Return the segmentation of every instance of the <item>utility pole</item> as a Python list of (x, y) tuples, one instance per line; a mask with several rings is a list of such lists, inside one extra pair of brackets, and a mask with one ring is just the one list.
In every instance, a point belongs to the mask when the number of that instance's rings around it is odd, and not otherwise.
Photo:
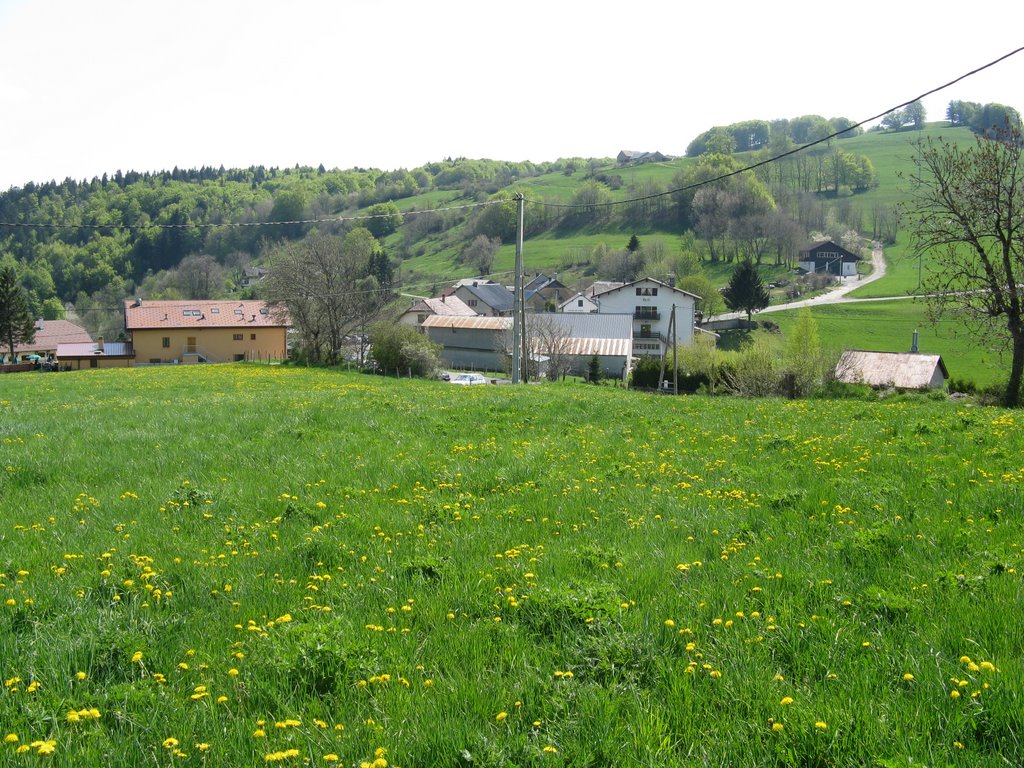
[(671, 336), (673, 347), (673, 388), (675, 396), (679, 394), (678, 381), (677, 346), (676, 308), (674, 303), (672, 306), (670, 321)]
[(523, 282), (523, 250), (524, 228), (524, 209), (525, 199), (522, 193), (517, 193), (514, 198), (517, 203), (517, 216), (518, 220), (515, 256), (514, 296), (513, 312), (512, 371), (512, 384), (521, 383), (523, 366), (522, 355), (522, 350), (525, 344), (524, 321)]

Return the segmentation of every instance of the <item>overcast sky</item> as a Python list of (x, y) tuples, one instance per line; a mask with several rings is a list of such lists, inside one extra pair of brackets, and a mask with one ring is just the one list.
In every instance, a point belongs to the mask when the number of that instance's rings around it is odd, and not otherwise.
[[(628, 3), (563, 0), (492, 2), (485, 0), (337, 0), (330, 2), (235, 0), (0, 0), (0, 191), (32, 181), (86, 179), (106, 172), (197, 167), (295, 166), (410, 168), (451, 156), (541, 161), (571, 156), (610, 157), (623, 148), (682, 154), (691, 140), (712, 125), (813, 114), (863, 120), (970, 71), (1024, 45), (1019, 5), (1005, 0), (960, 6), (952, 13), (933, 3), (869, 0), (829, 5), (821, 2), (727, 3), (637, 0)], [(930, 120), (940, 120), (950, 99), (1006, 103), (1024, 112), (1024, 56), (1023, 52), (924, 101)]]

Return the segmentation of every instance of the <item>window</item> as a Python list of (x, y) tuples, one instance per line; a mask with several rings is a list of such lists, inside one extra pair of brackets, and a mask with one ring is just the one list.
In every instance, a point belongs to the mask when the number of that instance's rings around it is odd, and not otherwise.
[(269, 309), (265, 307), (261, 308), (260, 307), (259, 313), (262, 315), (269, 315)]
[(150, 358), (149, 361), (150, 364), (160, 364), (163, 362), (162, 359), (158, 358)]
[(243, 339), (243, 334), (239, 333), (235, 333), (234, 335), (233, 333), (233, 340), (236, 341), (242, 341)]
[(237, 362), (244, 361), (245, 359), (245, 355), (243, 354), (235, 354), (234, 357), (234, 361)]
[(582, 308), (584, 305), (584, 300), (582, 299), (578, 299), (577, 304), (577, 306)]
[(467, 302), (469, 307), (476, 307), (477, 305), (477, 300), (475, 299), (471, 299)]
[(417, 316), (417, 323), (421, 325), (425, 321), (427, 317), (427, 313), (418, 313)]
[(97, 368), (98, 366), (98, 360), (94, 358), (91, 358), (89, 362), (90, 362), (90, 368)]
[(162, 337), (162, 347), (165, 348), (169, 348), (170, 346), (170, 337)]
[(234, 310), (234, 314), (237, 315), (241, 316), (244, 314), (242, 309), (238, 308)]
[(251, 333), (250, 336), (250, 340), (255, 341), (256, 339), (256, 335), (255, 333)]
[(212, 307), (210, 311), (211, 311), (211, 314), (219, 314), (220, 311), (219, 307)]
[(654, 287), (650, 289), (650, 295), (653, 296), (657, 296), (658, 294), (658, 287)]
[(643, 294), (643, 289), (639, 287), (637, 287), (636, 290), (636, 295), (638, 296), (642, 296)]

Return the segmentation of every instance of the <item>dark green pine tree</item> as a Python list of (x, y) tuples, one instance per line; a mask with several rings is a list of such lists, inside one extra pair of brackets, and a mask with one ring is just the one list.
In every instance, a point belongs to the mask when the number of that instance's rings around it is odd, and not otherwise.
[(640, 248), (640, 242), (637, 236), (633, 234), (630, 239), (627, 245), (627, 250), (631, 253), (636, 253)]
[(752, 260), (748, 259), (740, 263), (733, 272), (728, 285), (723, 292), (723, 297), (728, 307), (734, 311), (742, 311), (746, 313), (749, 323), (753, 313), (768, 306), (770, 299), (769, 291), (765, 287)]
[(19, 344), (33, 342), (35, 334), (35, 323), (24, 291), (18, 281), (14, 267), (5, 267), (0, 273), (0, 340), (7, 348), (12, 360), (15, 353), (15, 347)]

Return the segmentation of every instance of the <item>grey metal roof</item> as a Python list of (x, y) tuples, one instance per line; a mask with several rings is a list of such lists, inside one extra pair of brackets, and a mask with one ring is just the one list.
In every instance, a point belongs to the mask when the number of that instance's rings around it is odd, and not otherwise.
[(468, 285), (462, 286), (479, 300), (485, 303), (496, 311), (512, 311), (514, 304), (514, 297), (512, 293), (502, 285), (496, 284), (489, 284), (485, 285)]
[(920, 389), (930, 387), (937, 368), (941, 371), (943, 379), (948, 378), (948, 372), (940, 355), (912, 353), (899, 353), (856, 350), (846, 350), (842, 355), (836, 367), (836, 379), (846, 383), (863, 383), (873, 386), (889, 386), (904, 389)]

